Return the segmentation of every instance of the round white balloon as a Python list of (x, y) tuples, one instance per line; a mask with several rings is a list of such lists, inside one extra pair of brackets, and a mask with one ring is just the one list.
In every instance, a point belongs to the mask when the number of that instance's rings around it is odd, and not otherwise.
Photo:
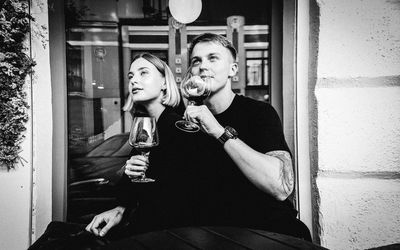
[(202, 8), (202, 4), (201, 0), (169, 0), (169, 8), (172, 15), (177, 21), (181, 23), (186, 24), (190, 23), (196, 20), (199, 16), (201, 12)]

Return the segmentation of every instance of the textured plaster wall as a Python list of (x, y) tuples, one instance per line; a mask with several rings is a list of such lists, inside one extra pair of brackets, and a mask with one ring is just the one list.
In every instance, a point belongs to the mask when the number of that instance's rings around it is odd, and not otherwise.
[(336, 178), (329, 176), (327, 177), (319, 177), (317, 182), (320, 189), (320, 194), (323, 198), (321, 202), (321, 227), (323, 228), (321, 236), (321, 244), (331, 249), (366, 249), (376, 246), (387, 245), (400, 242), (400, 233), (399, 229), (400, 221), (400, 211), (399, 207), (400, 193), (400, 180), (369, 178)]
[[(43, 40), (32, 32), (31, 37), (25, 42), (30, 45), (30, 53), (37, 63), (34, 69), (35, 73), (32, 78), (28, 77), (26, 84), (27, 101), (30, 105), (29, 114), (29, 120), (26, 125), (26, 137), (22, 144), (20, 156), (24, 159), (23, 164), (19, 164), (11, 172), (0, 168), (0, 250), (14, 250), (27, 249), (32, 242), (43, 233), (47, 225), (51, 220), (51, 186), (52, 124), (52, 116), (50, 70), (47, 32), (43, 32)], [(43, 0), (32, 1), (30, 10), (38, 25), (31, 28), (37, 33), (39, 25), (48, 25), (47, 1)]]
[[(344, 88), (340, 87), (328, 88), (321, 88), (317, 89), (316, 93), (318, 104), (318, 124), (319, 134), (318, 138), (319, 142), (319, 171), (355, 171), (366, 172), (383, 171), (400, 171), (400, 89), (397, 85), (392, 87), (354, 87)], [(339, 79), (332, 85), (337, 85), (345, 81)]]
[(320, 30), (319, 43), (320, 41), (318, 64), (318, 75), (321, 77), (336, 77), (334, 78), (365, 76), (382, 76), (399, 75), (400, 67), (400, 2), (397, 0), (319, 0), (320, 12)]
[(317, 47), (312, 49), (318, 52), (316, 59), (316, 81), (313, 90), (315, 101), (311, 103), (314, 113), (311, 125), (313, 131), (317, 131), (313, 158), (317, 159), (313, 166), (315, 175), (314, 184), (316, 201), (314, 214), (318, 216), (315, 226), (318, 230), (317, 242), (330, 249), (363, 249), (396, 243), (400, 243), (400, 20), (400, 0), (318, 0), (319, 17), (312, 16), (319, 25), (319, 29), (313, 29), (317, 34)]

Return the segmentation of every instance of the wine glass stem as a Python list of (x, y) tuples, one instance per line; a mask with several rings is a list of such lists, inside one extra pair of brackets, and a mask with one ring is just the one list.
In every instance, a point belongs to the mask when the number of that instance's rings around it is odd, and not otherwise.
[[(196, 105), (196, 102), (192, 100), (188, 100), (187, 106), (192, 106)], [(187, 116), (186, 115), (185, 120), (188, 122), (190, 122)]]
[[(147, 160), (148, 162), (148, 153), (144, 152), (141, 152), (141, 155), (145, 157)], [(144, 171), (141, 177), (142, 181), (143, 180), (146, 178), (145, 171)]]

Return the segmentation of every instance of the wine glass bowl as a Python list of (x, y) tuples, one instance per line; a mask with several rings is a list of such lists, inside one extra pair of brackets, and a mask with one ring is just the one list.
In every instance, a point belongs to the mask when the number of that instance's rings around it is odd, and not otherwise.
[(181, 85), (181, 89), (182, 95), (190, 101), (196, 102), (194, 103), (196, 104), (200, 104), (209, 94), (210, 89), (208, 81), (207, 82), (202, 79), (198, 76), (191, 76), (188, 80)]
[[(205, 81), (199, 76), (192, 76), (190, 73), (181, 84), (181, 92), (184, 97), (188, 100), (188, 105), (200, 105), (210, 94), (211, 90), (211, 86), (209, 81)], [(190, 121), (186, 120), (180, 120), (175, 123), (176, 127), (186, 132), (196, 132), (200, 130), (200, 127), (196, 124)]]
[[(153, 147), (158, 146), (159, 142), (158, 133), (156, 126), (156, 122), (155, 118), (151, 117), (135, 117), (133, 120), (130, 132), (129, 139), (129, 144), (133, 147), (145, 157), (148, 157), (148, 154)], [(143, 177), (132, 179), (132, 182), (145, 183), (149, 182), (153, 182), (156, 180), (149, 178), (147, 178), (144, 172), (142, 176)]]

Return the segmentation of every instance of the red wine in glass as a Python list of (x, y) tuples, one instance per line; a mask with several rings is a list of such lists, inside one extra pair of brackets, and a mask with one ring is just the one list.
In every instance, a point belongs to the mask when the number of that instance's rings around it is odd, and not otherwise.
[[(133, 121), (132, 126), (130, 132), (129, 140), (129, 144), (142, 154), (144, 157), (148, 157), (148, 155), (151, 149), (159, 144), (158, 132), (157, 131), (155, 118), (151, 117), (135, 117)], [(154, 182), (155, 180), (151, 178), (146, 177), (144, 172), (141, 177), (133, 179), (132, 178), (132, 182), (143, 183)]]

